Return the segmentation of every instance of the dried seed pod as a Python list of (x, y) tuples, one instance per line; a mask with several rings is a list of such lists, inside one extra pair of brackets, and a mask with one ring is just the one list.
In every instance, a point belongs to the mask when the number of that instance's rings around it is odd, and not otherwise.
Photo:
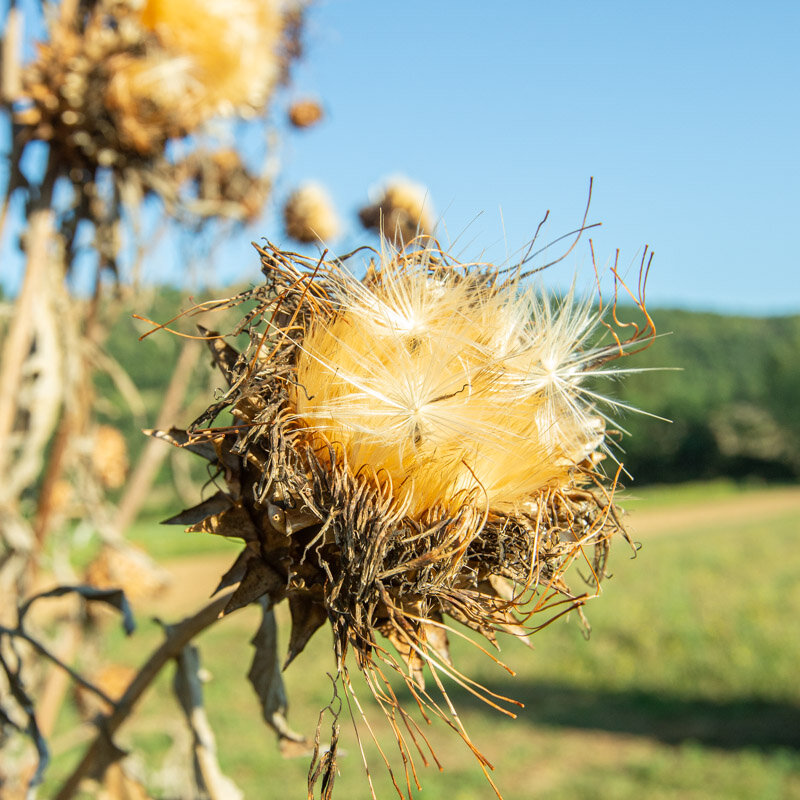
[(293, 103), (290, 107), (288, 113), (289, 120), (294, 127), (303, 129), (311, 127), (315, 125), (321, 121), (324, 115), (321, 105), (316, 100), (302, 100)]
[[(256, 306), (235, 330), (250, 333), (250, 346), (240, 356), (211, 332), (204, 332), (231, 388), (188, 430), (154, 434), (200, 454), (219, 469), (228, 488), (169, 522), (243, 540), (246, 546), (219, 586), (238, 585), (227, 612), (266, 595), (273, 604), (288, 598), (292, 623), (287, 664), (326, 620), (332, 625), (338, 671), (351, 692), (344, 655), (350, 650), (375, 691), (384, 684), (384, 666), (396, 670), (420, 704), (459, 727), (425, 687), (424, 669), (445, 674), (464, 682), (450, 656), (447, 632), (456, 621), (496, 644), (497, 631), (522, 638), (588, 598), (602, 578), (609, 539), (620, 528), (609, 483), (595, 468), (598, 458), (608, 451), (601, 418), (617, 405), (584, 385), (586, 377), (638, 346), (655, 332), (641, 304), (647, 323), (631, 340), (597, 338), (608, 322), (592, 302), (577, 300), (573, 292), (556, 301), (514, 275), (489, 266), (462, 265), (434, 246), (396, 251), (384, 242), (381, 259), (358, 281), (341, 261), (321, 262), (271, 249), (261, 251), (265, 284), (232, 299), (230, 306), (248, 300)], [(590, 593), (574, 594), (563, 580), (564, 569), (584, 549), (594, 577)], [(205, 427), (226, 407), (237, 423), (224, 428)], [(381, 704), (391, 720), (406, 713), (381, 693)], [(494, 698), (473, 684), (471, 690), (495, 707)]]
[(390, 179), (377, 194), (373, 202), (359, 210), (359, 217), (364, 227), (378, 232), (389, 240), (400, 244), (409, 242), (421, 235), (429, 235), (433, 233), (434, 225), (429, 193), (426, 187), (402, 177)]
[(106, 488), (115, 489), (123, 486), (128, 470), (128, 458), (127, 447), (124, 437), (117, 429), (107, 425), (99, 425), (95, 431), (93, 439), (91, 455), (92, 470)]
[[(141, 3), (101, 0), (80, 16), (76, 28), (53, 15), (46, 43), (40, 45), (36, 58), (23, 69), (19, 110), (15, 110), (14, 121), (21, 127), (20, 140), (45, 139), (67, 169), (111, 168), (125, 182), (136, 172), (139, 182), (173, 204), (179, 195), (182, 168), (165, 157), (166, 142), (185, 137), (214, 116), (251, 117), (264, 110), (277, 84), (283, 80), (292, 51), (288, 40), (297, 38), (297, 12), (281, 0), (201, 0), (145, 0)], [(244, 216), (254, 216), (252, 186), (233, 179), (230, 197), (222, 191), (222, 201), (245, 206)], [(212, 213), (223, 213), (216, 202)]]
[(319, 242), (327, 242), (336, 238), (340, 229), (340, 224), (331, 200), (324, 188), (315, 183), (307, 183), (294, 190), (284, 205), (283, 213), (287, 234), (294, 239), (302, 243)]
[(113, 544), (105, 543), (98, 554), (87, 567), (84, 576), (86, 583), (97, 588), (121, 588), (133, 603), (149, 600), (165, 590), (171, 579), (169, 573), (159, 567), (145, 551), (126, 543)]

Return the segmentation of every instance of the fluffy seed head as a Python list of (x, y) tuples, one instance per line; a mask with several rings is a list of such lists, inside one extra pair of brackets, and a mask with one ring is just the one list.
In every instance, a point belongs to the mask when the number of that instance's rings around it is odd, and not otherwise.
[(331, 241), (339, 235), (340, 223), (331, 199), (326, 190), (318, 184), (310, 182), (302, 185), (289, 196), (284, 206), (283, 213), (287, 234), (296, 240), (305, 243)]
[(292, 397), (296, 420), (304, 429), (342, 447), (352, 472), (367, 471), (390, 486), (398, 502), (419, 520), (443, 505), (453, 513), (466, 502), (492, 510), (517, 507), (548, 487), (563, 485), (578, 464), (603, 448), (603, 423), (583, 385), (588, 370), (608, 349), (591, 345), (601, 318), (589, 303), (577, 301), (573, 292), (555, 302), (533, 288), (495, 281), (484, 273), (432, 269), (429, 250), (422, 250), (409, 260), (387, 260), (372, 280), (362, 283), (342, 270), (336, 277), (336, 312), (315, 317), (303, 336)]
[[(405, 764), (414, 762), (399, 720), (410, 720), (386, 678), (386, 669), (398, 674), (425, 713), (442, 717), (484, 762), (464, 732), (439, 675), (444, 674), (497, 708), (497, 697), (457, 671), (449, 654), (448, 634), (458, 622), (495, 644), (497, 630), (522, 638), (598, 593), (611, 536), (621, 529), (609, 486), (595, 466), (606, 450), (604, 422), (616, 405), (597, 393), (586, 377), (615, 373), (606, 365), (654, 334), (642, 300), (645, 325), (623, 343), (593, 302), (577, 300), (574, 290), (555, 300), (525, 281), (522, 272), (460, 264), (424, 237), (395, 253), (386, 242), (360, 281), (342, 264), (259, 248), (266, 283), (220, 304), (254, 303), (234, 333), (248, 332), (250, 345), (241, 355), (212, 331), (208, 343), (231, 388), (188, 429), (153, 433), (208, 459), (227, 487), (169, 522), (244, 540), (245, 548), (220, 583), (220, 588), (239, 584), (226, 605), (227, 613), (266, 595), (273, 604), (288, 598), (291, 618), (289, 661), (327, 619), (332, 625), (338, 679), (355, 698), (345, 656), (350, 651), (392, 726)], [(563, 577), (567, 566), (578, 557), (588, 567), (591, 593), (574, 594)], [(206, 428), (226, 407), (233, 414), (235, 425)], [(439, 699), (425, 686), (424, 666), (435, 675)], [(333, 744), (322, 780), (333, 780), (335, 748)], [(312, 785), (324, 767), (316, 762), (310, 771)], [(530, 619), (542, 611), (550, 617), (542, 626)]]
[(160, 97), (165, 103), (193, 101), (201, 115), (227, 114), (262, 107), (280, 76), (282, 66), (277, 49), (283, 30), (281, 3), (276, 0), (200, 0), (194, 3), (183, 0), (146, 0), (141, 11), (142, 25), (156, 34), (169, 58), (150, 64), (145, 61), (137, 65), (132, 79), (134, 91), (141, 91), (143, 97)]
[(398, 177), (387, 181), (372, 203), (362, 208), (359, 212), (360, 219), (365, 228), (379, 232), (389, 240), (400, 244), (410, 242), (420, 234), (433, 234), (434, 220), (429, 193), (426, 187), (403, 177)]

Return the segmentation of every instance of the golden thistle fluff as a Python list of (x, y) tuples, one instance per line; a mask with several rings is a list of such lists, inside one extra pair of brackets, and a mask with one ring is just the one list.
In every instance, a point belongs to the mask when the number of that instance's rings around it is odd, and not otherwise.
[(545, 488), (566, 486), (576, 465), (604, 451), (604, 415), (597, 403), (606, 400), (583, 386), (591, 369), (619, 354), (624, 345), (592, 346), (603, 320), (592, 302), (577, 300), (573, 290), (556, 302), (536, 289), (478, 271), (432, 268), (429, 251), (421, 250), (411, 257), (383, 260), (383, 267), (363, 283), (342, 269), (335, 274), (335, 311), (316, 315), (302, 336), (291, 403), (296, 425), (313, 439), (335, 445), (342, 453), (352, 474), (365, 474), (387, 487), (409, 516), (424, 522), (445, 511), (454, 515), (470, 505), (477, 513), (475, 521), (494, 510), (510, 511), (531, 500)]
[(126, 83), (128, 94), (144, 99), (149, 98), (162, 108), (171, 104), (191, 108), (199, 121), (217, 114), (243, 113), (264, 106), (280, 76), (282, 67), (278, 46), (283, 34), (282, 4), (275, 0), (144, 0), (140, 14), (141, 25), (156, 34), (164, 52), (151, 51), (145, 58), (132, 59), (116, 80)]

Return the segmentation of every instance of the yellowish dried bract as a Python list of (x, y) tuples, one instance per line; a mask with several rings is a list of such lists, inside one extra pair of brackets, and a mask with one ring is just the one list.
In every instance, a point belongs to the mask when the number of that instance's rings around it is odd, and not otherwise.
[(295, 240), (305, 243), (331, 241), (339, 235), (340, 223), (331, 199), (323, 187), (315, 183), (306, 183), (294, 191), (288, 198), (284, 206), (283, 213), (287, 234)]
[(410, 242), (420, 234), (433, 234), (434, 221), (429, 194), (426, 187), (403, 177), (399, 177), (387, 181), (372, 203), (362, 208), (358, 213), (364, 227), (379, 232), (389, 240), (398, 243)]

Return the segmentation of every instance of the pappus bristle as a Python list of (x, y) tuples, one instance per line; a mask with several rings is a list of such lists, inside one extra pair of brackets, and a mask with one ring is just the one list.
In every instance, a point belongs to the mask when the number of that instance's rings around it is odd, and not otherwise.
[(488, 508), (513, 507), (548, 486), (565, 483), (571, 469), (604, 446), (604, 424), (595, 407), (595, 396), (582, 386), (587, 374), (607, 349), (590, 346), (601, 319), (591, 302), (576, 300), (574, 289), (556, 303), (533, 290), (494, 283), (486, 274), (436, 268), (426, 250), (401, 258), (392, 253), (369, 280), (360, 282), (343, 270), (336, 277), (331, 313), (316, 316), (300, 343), (293, 410), (299, 427), (343, 448), (351, 471), (367, 470), (390, 484), (397, 500), (407, 505), (411, 516), (420, 518), (434, 508), (446, 508), (454, 513), (465, 502)]

